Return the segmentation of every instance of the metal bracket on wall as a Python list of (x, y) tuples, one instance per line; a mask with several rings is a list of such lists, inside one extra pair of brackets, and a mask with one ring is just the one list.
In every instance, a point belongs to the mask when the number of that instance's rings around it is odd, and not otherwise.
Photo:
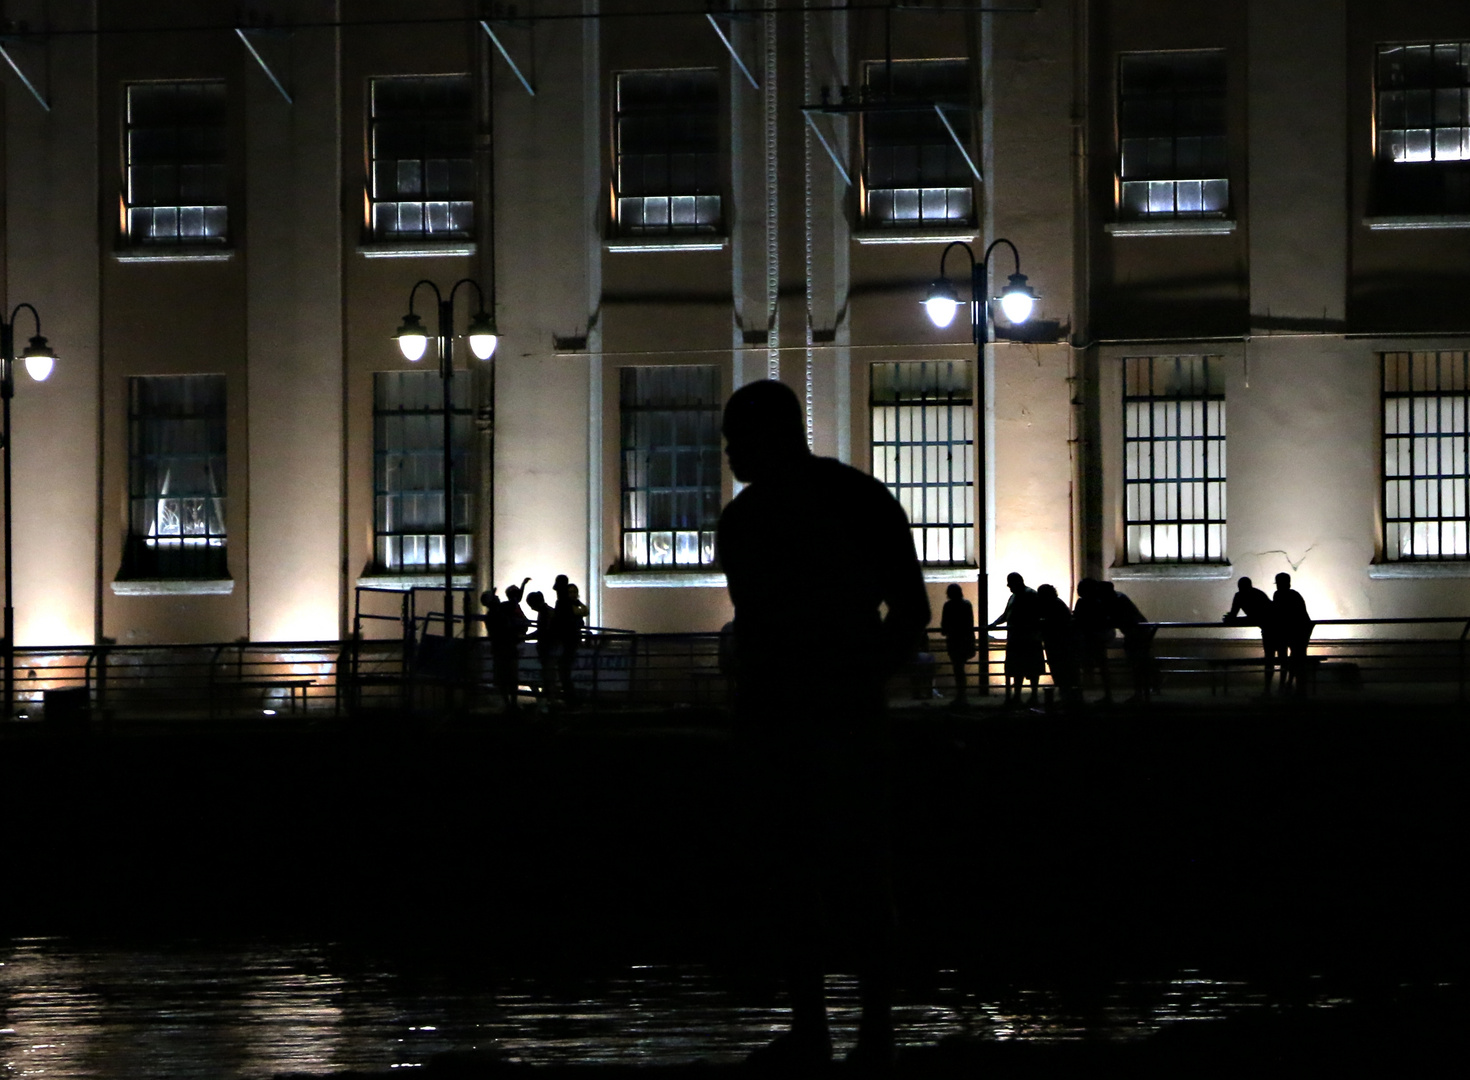
[[(27, 75), (18, 62), (13, 51), (15, 46), (45, 44), (39, 40), (40, 35), (32, 33), (25, 22), (11, 22), (7, 20), (0, 24), (0, 56), (43, 109), (49, 112), (51, 107), (34, 80)], [(49, 83), (49, 50), (46, 59), (47, 82)]]
[(717, 20), (722, 17), (731, 20), (752, 21), (760, 12), (747, 14), (733, 11), (719, 15), (710, 12), (706, 12), (706, 18), (729, 53), (733, 61), (752, 87), (758, 91), (762, 88), (744, 60), (740, 55), (729, 35)]
[(252, 38), (270, 40), (290, 40), (291, 30), (259, 27), (236, 27), (235, 32), (268, 79), (288, 104), (294, 104), (293, 98), (261, 52)]
[(963, 158), (977, 183), (983, 182), (983, 177), (969, 150), (946, 114), (948, 112), (969, 112), (968, 106), (944, 102), (848, 102), (837, 104), (824, 101), (819, 104), (802, 106), (802, 113), (846, 183), (851, 184), (852, 180), (834, 148), (815, 123), (814, 114), (843, 116), (876, 112), (925, 112), (932, 107)]
[[(530, 96), (535, 96), (535, 90), (531, 81), (514, 60), (494, 27), (524, 29), (530, 34), (534, 35), (534, 24), (530, 22), (518, 22), (512, 19), (499, 18), (501, 19), (480, 19), (479, 24), (496, 48), (522, 86)], [(534, 46), (531, 51), (534, 61)]]

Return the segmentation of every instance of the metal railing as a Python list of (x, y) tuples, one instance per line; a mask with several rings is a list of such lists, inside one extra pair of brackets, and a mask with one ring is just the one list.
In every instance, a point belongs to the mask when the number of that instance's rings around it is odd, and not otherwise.
[[(16, 650), (16, 699), (18, 712), (63, 721), (69, 717), (148, 721), (354, 716), (375, 712), (409, 716), (448, 709), (472, 714), (498, 708), (487, 641), (482, 638), (448, 638), (430, 632), (442, 614), (409, 617), (403, 637), (338, 641), (130, 646), (21, 647)], [(1357, 694), (1381, 689), (1400, 694), (1410, 688), (1427, 699), (1465, 701), (1470, 681), (1470, 619), (1427, 616), (1423, 618), (1321, 620), (1316, 623), (1302, 677), (1307, 692)], [(572, 682), (579, 702), (597, 708), (726, 707), (731, 693), (720, 633), (642, 634), (607, 628), (588, 629), (572, 664)], [(1263, 650), (1254, 627), (1214, 623), (1154, 622), (1153, 661), (1165, 693), (1178, 690), (1222, 696), (1259, 686)], [(955, 680), (939, 634), (931, 629), (926, 647), (889, 687), (893, 701), (951, 696)], [(965, 665), (972, 692), (999, 693), (1004, 685), (1004, 638), (986, 636), (981, 653)], [(522, 646), (519, 695), (529, 703), (547, 684), (534, 640)], [(1127, 691), (1132, 681), (1118, 641), (1110, 652), (1114, 686)]]

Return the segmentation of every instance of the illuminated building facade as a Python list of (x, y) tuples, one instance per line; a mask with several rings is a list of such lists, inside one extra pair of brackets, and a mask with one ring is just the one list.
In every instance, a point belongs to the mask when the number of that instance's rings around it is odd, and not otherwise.
[[(1262, 584), (1286, 569), (1319, 618), (1464, 614), (1470, 594), (1470, 7), (1455, 0), (1392, 6), (1349, 0), (1139, 0), (805, 8), (709, 17), (704, 3), (546, 0), (517, 13), (458, 0), (300, 0), (239, 6), (212, 2), (50, 4), (6, 3), (3, 236), (5, 309), (31, 302), (61, 360), (47, 384), (20, 384), (14, 403), (16, 639), (26, 644), (334, 639), (350, 631), (356, 585), (440, 584), (445, 570), (441, 384), (433, 368), (404, 362), (391, 340), (416, 282), (474, 279), (492, 304), (501, 342), (490, 364), (457, 352), (452, 418), (455, 502), (449, 555), (464, 586), (577, 580), (598, 624), (646, 631), (715, 630), (731, 613), (713, 557), (712, 526), (733, 489), (718, 438), (719, 405), (735, 385), (776, 374), (806, 400), (812, 447), (874, 471), (906, 501), (938, 606), (948, 582), (976, 591), (978, 552), (988, 550), (993, 614), (1008, 570), (1067, 592), (1083, 574), (1113, 577), (1153, 619), (1217, 619), (1242, 573)], [(1010, 239), (1040, 303), (1024, 326), (999, 318), (980, 362), (962, 319), (938, 332), (919, 304), (949, 241), (985, 245)], [(817, 619), (827, 581), (815, 550), (806, 605)], [(1002, 250), (990, 264), (992, 294), (1013, 268)]]

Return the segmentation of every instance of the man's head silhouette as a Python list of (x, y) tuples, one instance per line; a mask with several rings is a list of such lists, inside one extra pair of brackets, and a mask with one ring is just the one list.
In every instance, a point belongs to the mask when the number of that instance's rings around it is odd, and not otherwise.
[(1238, 581), (1238, 588), (1241, 592), (1247, 590), (1253, 587), (1252, 579), (1243, 576)]
[(803, 412), (795, 393), (785, 384), (771, 380), (761, 380), (742, 387), (733, 393), (725, 408), (722, 426), (728, 460), (735, 478), (750, 484), (779, 474), (809, 457)]
[(1282, 572), (1275, 575), (1275, 582), (1278, 589), (1284, 590), (1291, 588), (1291, 578), (1288, 573)]

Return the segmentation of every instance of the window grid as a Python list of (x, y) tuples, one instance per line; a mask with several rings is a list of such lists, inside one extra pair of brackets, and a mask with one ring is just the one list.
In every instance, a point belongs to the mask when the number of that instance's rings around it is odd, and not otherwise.
[(188, 376), (134, 377), (129, 379), (129, 532), (122, 577), (176, 579), (227, 577), (225, 507), (227, 490), (226, 449), (225, 375), (192, 375)]
[(473, 110), (469, 76), (464, 75), (378, 78), (371, 81), (370, 181), (371, 185), (371, 228), (375, 237), (386, 240), (428, 237), (454, 239), (472, 236), (475, 177), (473, 154)]
[(969, 361), (880, 363), (871, 365), (870, 393), (872, 474), (889, 488), (907, 513), (919, 559), (926, 565), (975, 565), (974, 497), (975, 487), (973, 370)]
[(223, 81), (132, 84), (126, 88), (126, 230), (130, 242), (142, 244), (224, 243), (227, 235), (227, 182), (225, 164), (225, 90)]
[(1222, 51), (1123, 54), (1119, 63), (1119, 215), (1124, 219), (1224, 217), (1229, 208), (1225, 110), (1226, 58)]
[(625, 72), (617, 76), (615, 128), (616, 156), (616, 216), (618, 232), (625, 235), (715, 232), (721, 228), (721, 202), (719, 172), (719, 98), (716, 72), (711, 69)]
[(1419, 353), (1387, 353), (1382, 356), (1384, 511), (1383, 553), (1386, 560), (1470, 559), (1470, 546), (1467, 542), (1467, 462), (1470, 458), (1470, 424), (1466, 424), (1470, 400), (1470, 352), (1427, 352)]
[(721, 504), (720, 378), (717, 366), (624, 367), (620, 374), (622, 562), (626, 568), (675, 568), (711, 565), (715, 557), (715, 532)]
[(1376, 121), (1378, 181), (1376, 196), (1381, 210), (1397, 213), (1470, 213), (1470, 42), (1379, 46), (1377, 54), (1377, 106)]
[(973, 175), (957, 144), (933, 108), (935, 102), (960, 106), (946, 114), (962, 142), (970, 139), (971, 93), (966, 59), (871, 62), (866, 65), (864, 90), (870, 107), (863, 114), (863, 219), (874, 226), (912, 225), (973, 220)]
[(1124, 408), (1124, 451), (1125, 557), (1129, 564), (1225, 561), (1226, 506), (1226, 420), (1222, 362), (1219, 356), (1128, 357), (1125, 361)]
[[(426, 572), (445, 568), (445, 502), (443, 456), (443, 387), (437, 370), (379, 372), (374, 374), (374, 500), (375, 558), (378, 566), (393, 572)], [(453, 566), (466, 568), (472, 564), (472, 526), (475, 504), (471, 465), (474, 441), (471, 378), (462, 375), (452, 381), (451, 430), (454, 498)]]

